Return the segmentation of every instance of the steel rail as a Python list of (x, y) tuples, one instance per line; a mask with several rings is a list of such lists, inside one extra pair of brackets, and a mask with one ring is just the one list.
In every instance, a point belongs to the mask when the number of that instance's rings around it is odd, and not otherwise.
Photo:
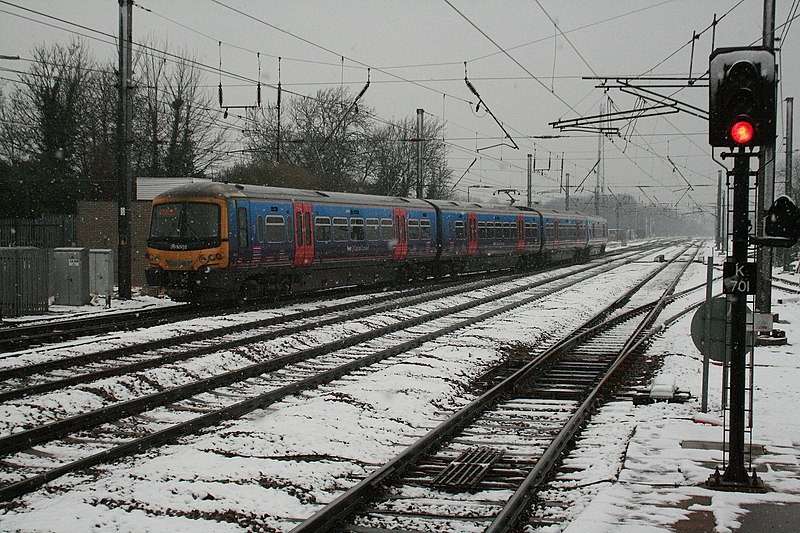
[(53, 370), (70, 369), (80, 365), (103, 362), (131, 355), (140, 355), (143, 351), (152, 352), (195, 342), (207, 340), (237, 333), (345, 312), (348, 315), (340, 315), (275, 331), (194, 348), (137, 362), (127, 363), (111, 368), (63, 378), (57, 380), (0, 392), (0, 402), (6, 401), (43, 393), (78, 384), (146, 369), (256, 342), (261, 342), (310, 330), (322, 326), (330, 325), (387, 311), (402, 305), (414, 304), (461, 293), (465, 290), (477, 290), (495, 284), (497, 280), (484, 280), (467, 286), (449, 287), (435, 291), (425, 288), (420, 288), (400, 294), (385, 294), (363, 301), (340, 304), (268, 318), (250, 322), (176, 336), (157, 341), (151, 341), (67, 358), (0, 370), (0, 380), (30, 376)]
[(546, 365), (563, 353), (589, 338), (595, 336), (597, 332), (627, 319), (630, 314), (643, 312), (642, 308), (649, 308), (658, 302), (654, 302), (607, 320), (599, 325), (600, 317), (606, 317), (626, 302), (648, 282), (680, 257), (684, 250), (652, 273), (634, 287), (622, 295), (568, 335), (564, 339), (536, 357), (505, 380), (490, 389), (434, 428), (412, 445), (401, 452), (391, 460), (345, 492), (293, 529), (291, 533), (299, 533), (329, 531), (354, 512), (356, 508), (371, 497), (386, 480), (405, 471), (421, 457), (429, 453), (458, 430), (468, 424), (505, 394), (511, 393), (518, 384), (532, 377)]
[[(170, 322), (178, 320), (219, 315), (223, 311), (245, 312), (264, 308), (264, 303), (274, 304), (275, 300), (266, 298), (242, 304), (225, 305), (221, 308), (217, 305), (177, 304), (170, 307), (146, 308), (116, 313), (100, 313), (63, 320), (49, 320), (42, 323), (19, 324), (0, 320), (0, 352), (19, 350), (38, 344), (82, 337), (88, 335), (124, 330), (131, 330)], [(295, 303), (318, 300), (320, 296), (366, 294), (380, 289), (384, 284), (359, 287), (349, 287), (312, 293), (301, 293), (280, 301)], [(444, 284), (459, 284), (471, 278), (484, 278), (488, 275), (495, 276), (510, 269), (504, 269), (488, 272), (479, 272), (459, 275), (457, 280), (446, 280)], [(612, 257), (619, 254), (646, 248), (651, 243), (643, 243), (638, 245), (606, 253), (605, 257)], [(443, 284), (442, 280), (429, 279), (422, 282), (426, 286)], [(541, 272), (543, 268), (528, 270), (527, 274)]]
[(542, 482), (560, 458), (565, 448), (578, 432), (602, 393), (617, 376), (617, 372), (641, 343), (640, 338), (646, 330), (650, 328), (668, 302), (679, 280), (699, 252), (697, 247), (691, 258), (678, 273), (659, 299), (655, 303), (630, 336), (603, 377), (587, 396), (564, 427), (553, 440), (512, 496), (507, 501), (503, 508), (484, 532), (489, 533), (497, 533), (508, 531), (516, 522), (521, 513), (526, 510), (535, 490)]
[[(262, 363), (256, 364), (145, 397), (118, 404), (99, 410), (3, 437), (0, 441), (3, 454), (28, 448), (36, 444), (162, 405), (192, 396), (201, 392), (260, 375), (288, 364), (352, 346), (392, 332), (401, 330), (519, 293), (519, 289), (512, 289), (442, 310), (433, 312), (365, 333)], [(7, 500), (29, 492), (62, 475), (107, 461), (136, 453), (225, 420), (236, 417), (265, 406), (286, 396), (331, 381), (348, 373), (397, 354), (402, 353), (431, 340), (542, 298), (547, 294), (536, 294), (440, 329), (390, 348), (322, 373), (176, 425), (37, 475), (0, 487), (0, 500)], [(547, 295), (568, 288), (573, 280), (559, 282)], [(610, 270), (615, 267), (605, 266), (599, 270)], [(552, 279), (540, 283), (553, 283)], [(623, 264), (634, 260), (628, 258)]]

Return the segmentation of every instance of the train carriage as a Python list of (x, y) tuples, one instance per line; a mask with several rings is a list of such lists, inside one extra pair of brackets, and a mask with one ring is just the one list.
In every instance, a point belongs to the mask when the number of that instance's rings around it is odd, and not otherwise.
[(199, 301), (244, 298), (441, 275), (451, 273), (526, 267), (550, 262), (585, 259), (603, 252), (608, 230), (604, 218), (519, 207), (459, 203), (452, 201), (415, 199), (218, 183), (194, 183), (168, 191), (154, 199), (147, 255), (149, 266), (146, 271), (148, 284), (163, 287), (174, 299)]

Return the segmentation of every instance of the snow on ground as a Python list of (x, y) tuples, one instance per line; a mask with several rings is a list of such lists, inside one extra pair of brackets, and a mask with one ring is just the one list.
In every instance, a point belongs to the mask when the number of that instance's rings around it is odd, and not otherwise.
[[(465, 402), (463, 391), (471, 381), (502, 359), (505, 347), (516, 343), (543, 344), (612, 300), (623, 281), (600, 276), (556, 299), (534, 304), (426, 345), (372, 371), (345, 378), (231, 422), (131, 459), (97, 467), (90, 475), (69, 475), (50, 483), (45, 489), (21, 498), (0, 514), (0, 529), (27, 531), (196, 531), (287, 530), (323, 504), (373, 470)], [(800, 399), (796, 384), (800, 375), (800, 301), (787, 299), (773, 307), (789, 323), (781, 324), (792, 344), (781, 348), (759, 348), (756, 352), (756, 396), (753, 441), (765, 446), (765, 453), (754, 458), (759, 474), (772, 491), (764, 495), (713, 492), (700, 486), (723, 458), (712, 446), (723, 438), (720, 426), (696, 423), (699, 402), (634, 407), (614, 402), (599, 413), (607, 428), (586, 436), (603, 451), (572, 458), (574, 465), (582, 463), (588, 470), (576, 475), (575, 483), (592, 485), (574, 503), (568, 531), (669, 531), (711, 512), (717, 531), (734, 530), (754, 503), (772, 502), (800, 503), (800, 416), (794, 408)], [(701, 361), (688, 333), (691, 316), (675, 324), (650, 350), (666, 355), (663, 373), (676, 377), (679, 387), (699, 396)], [(719, 414), (721, 370), (712, 366), (711, 413), (704, 419), (713, 421)], [(706, 267), (697, 263), (690, 268), (691, 286), (703, 281)]]
[[(625, 272), (597, 276), (554, 299), (550, 298), (427, 344), (384, 365), (303, 394), (172, 445), (149, 451), (134, 459), (96, 468), (96, 480), (72, 474), (51, 482), (46, 489), (18, 499), (18, 507), (0, 515), (0, 528), (30, 530), (83, 530), (95, 528), (139, 531), (173, 529), (179, 531), (192, 528), (190, 518), (201, 524), (216, 523), (222, 530), (232, 525), (247, 528), (257, 524), (270, 530), (288, 530), (336, 495), (329, 491), (346, 489), (466, 402), (463, 391), (473, 380), (502, 360), (506, 345), (522, 342), (533, 346), (565, 333), (615, 298), (632, 277), (641, 277), (656, 264), (640, 263), (626, 267)], [(61, 517), (51, 511), (56, 508), (70, 517)]]
[(93, 294), (87, 304), (80, 306), (72, 306), (49, 304), (47, 313), (39, 315), (27, 315), (19, 317), (6, 317), (2, 319), (3, 323), (12, 325), (16, 324), (21, 325), (38, 324), (52, 322), (67, 318), (80, 318), (95, 315), (103, 315), (162, 307), (179, 305), (179, 302), (175, 302), (165, 297), (160, 297), (141, 295), (138, 290), (134, 290), (131, 300), (121, 300), (113, 298), (108, 303), (105, 296)]
[[(796, 407), (800, 402), (800, 301), (773, 290), (773, 312), (779, 314), (782, 321), (775, 326), (785, 331), (789, 340), (788, 346), (756, 348), (754, 379), (755, 387), (752, 441), (755, 452), (753, 464), (768, 490), (763, 494), (712, 491), (703, 485), (717, 466), (723, 471), (720, 443), (723, 437), (721, 424), (722, 382), (721, 366), (710, 366), (709, 414), (700, 413), (699, 399), (683, 405), (661, 403), (625, 408), (618, 427), (631, 427), (632, 437), (621, 457), (620, 470), (591, 491), (590, 500), (579, 498), (572, 510), (573, 519), (566, 529), (569, 533), (624, 531), (733, 531), (739, 528), (747, 514), (763, 504), (800, 506), (800, 413)], [(677, 323), (651, 347), (649, 353), (665, 355), (665, 362), (660, 374), (675, 379), (679, 387), (699, 398), (702, 388), (702, 358), (690, 337), (690, 315)], [(757, 514), (765, 523), (750, 523), (750, 530), (796, 531), (800, 523), (800, 516), (784, 530), (770, 520), (767, 508)], [(609, 417), (620, 410), (619, 404), (612, 404), (599, 415)], [(594, 480), (587, 471), (578, 483), (587, 484)], [(550, 527), (541, 531), (556, 531), (562, 529)], [(604, 456), (593, 459), (602, 463)]]

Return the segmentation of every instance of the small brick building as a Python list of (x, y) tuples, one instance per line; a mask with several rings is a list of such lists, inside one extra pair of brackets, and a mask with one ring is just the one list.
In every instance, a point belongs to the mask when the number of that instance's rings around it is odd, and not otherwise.
[[(79, 201), (77, 208), (76, 233), (76, 241), (78, 246), (93, 249), (111, 249), (113, 258), (116, 279), (118, 243), (117, 208), (117, 203), (108, 201)], [(144, 255), (150, 220), (150, 201), (132, 201), (132, 218), (131, 222), (132, 230), (132, 259), (131, 266), (132, 278), (131, 282), (133, 286), (142, 286), (145, 282), (144, 270), (146, 266)]]

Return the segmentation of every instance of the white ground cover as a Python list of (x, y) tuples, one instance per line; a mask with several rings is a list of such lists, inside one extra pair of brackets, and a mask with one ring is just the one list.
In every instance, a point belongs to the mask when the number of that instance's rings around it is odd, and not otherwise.
[[(560, 498), (570, 502), (566, 532), (671, 531), (680, 528), (685, 531), (700, 530), (699, 521), (719, 532), (735, 531), (741, 524), (741, 520), (756, 505), (800, 504), (800, 386), (800, 298), (792, 297), (781, 291), (773, 290), (773, 313), (779, 313), (781, 321), (774, 326), (787, 332), (788, 346), (755, 348), (755, 383), (752, 441), (756, 452), (762, 445), (764, 451), (753, 456), (753, 465), (769, 491), (764, 494), (713, 491), (703, 486), (716, 467), (722, 468), (722, 375), (720, 366), (710, 366), (709, 413), (699, 413), (702, 382), (702, 358), (690, 337), (691, 316), (682, 319), (652, 345), (649, 353), (666, 356), (660, 375), (675, 379), (679, 388), (689, 391), (698, 398), (684, 405), (663, 403), (634, 407), (630, 403), (609, 405), (597, 416), (610, 420), (605, 433), (606, 446), (579, 446), (567, 461), (586, 468), (552, 484), (553, 493), (560, 487), (573, 490)], [(614, 435), (631, 433), (630, 442), (614, 444)], [(561, 525), (538, 528), (538, 531), (561, 531)], [(768, 530), (777, 524), (763, 523), (760, 530)]]
[[(599, 276), (556, 297), (531, 305), (425, 345), (403, 356), (236, 420), (126, 460), (95, 468), (92, 474), (64, 476), (32, 494), (19, 498), (0, 514), (0, 529), (30, 531), (89, 531), (93, 530), (164, 531), (287, 530), (390, 458), (471, 398), (464, 398), (463, 388), (502, 359), (504, 347), (516, 343), (539, 345), (565, 333), (615, 298), (631, 277), (651, 269), (653, 264), (639, 263), (618, 274)], [(673, 523), (679, 518), (652, 516), (650, 521), (638, 522), (624, 514), (625, 509), (640, 508), (647, 499), (633, 490), (641, 486), (635, 473), (626, 473), (635, 457), (657, 457), (659, 462), (668, 462), (671, 456), (687, 457), (675, 440), (682, 435), (671, 424), (721, 435), (721, 429), (692, 423), (693, 405), (660, 404), (634, 410), (635, 430), (620, 480), (602, 487), (594, 502), (580, 501), (575, 509), (584, 509), (574, 523), (600, 527), (604, 524), (656, 525)], [(697, 380), (697, 352), (687, 336), (688, 321), (681, 321), (654, 347), (678, 354), (669, 358), (665, 372), (682, 372)], [(703, 466), (682, 458), (679, 480), (693, 484), (708, 476)], [(653, 469), (658, 483), (675, 483), (676, 467)], [(785, 456), (796, 458), (798, 425), (796, 421)], [(612, 465), (594, 473), (597, 478), (615, 479), (617, 469)], [(609, 430), (606, 444), (618, 447), (626, 440)], [(691, 266), (692, 278), (704, 280), (705, 267), (699, 264)], [(784, 355), (786, 367), (797, 366), (791, 355)], [(658, 492), (651, 496), (654, 506), (670, 499), (657, 499)], [(670, 430), (668, 439), (659, 431), (658, 423)], [(624, 490), (622, 497), (605, 491)]]

